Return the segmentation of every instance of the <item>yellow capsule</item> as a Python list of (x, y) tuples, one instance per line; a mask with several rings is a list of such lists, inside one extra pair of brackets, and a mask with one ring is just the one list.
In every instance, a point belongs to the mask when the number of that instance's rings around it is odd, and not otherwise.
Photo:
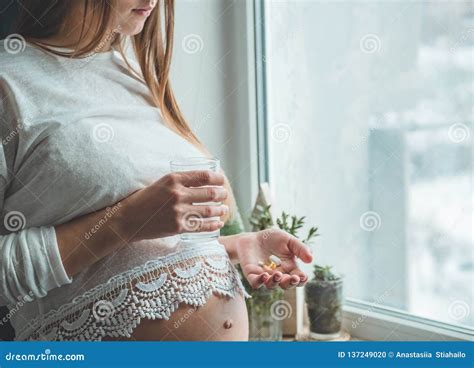
[(263, 268), (265, 271), (269, 272), (273, 270), (273, 269), (268, 266), (269, 265), (264, 265)]

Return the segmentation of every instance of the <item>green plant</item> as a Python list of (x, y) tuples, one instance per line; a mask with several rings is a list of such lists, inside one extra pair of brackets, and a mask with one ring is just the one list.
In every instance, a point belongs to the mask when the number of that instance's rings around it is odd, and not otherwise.
[(272, 227), (273, 225), (273, 221), (270, 213), (270, 209), (271, 205), (265, 206), (258, 205), (255, 207), (258, 212), (259, 213), (255, 215), (251, 217), (250, 217), (249, 221), (252, 226), (254, 231), (259, 231), (267, 229)]
[(313, 337), (321, 338), (321, 334), (333, 337), (340, 332), (342, 324), (342, 308), (343, 300), (342, 287), (342, 277), (332, 272), (332, 266), (324, 266), (314, 265), (314, 278), (305, 286), (305, 299), (308, 310), (308, 315), (310, 323), (310, 335), (314, 333)]
[[(298, 234), (300, 229), (304, 226), (305, 220), (305, 216), (299, 218), (296, 216), (291, 216), (283, 211), (281, 217), (276, 219), (277, 226), (281, 229), (285, 231), (298, 238)], [(331, 281), (338, 280), (340, 277), (334, 274), (331, 270), (333, 266), (321, 266), (316, 264), (314, 267), (314, 276), (315, 280), (324, 281)], [(309, 230), (307, 235), (304, 239), (303, 242), (307, 244), (312, 239), (320, 235), (318, 232), (318, 227), (313, 226)]]
[(223, 228), (221, 228), (220, 233), (221, 236), (226, 236), (243, 233), (242, 232), (242, 227), (238, 220), (234, 219), (226, 222)]
[[(300, 229), (304, 226), (305, 220), (305, 216), (299, 218), (296, 216), (291, 216), (283, 211), (281, 217), (276, 219), (277, 226), (281, 229), (298, 238), (299, 238), (298, 234)], [(311, 227), (308, 232), (307, 236), (303, 240), (304, 243), (308, 243), (312, 238), (319, 236), (318, 232), (318, 227)]]
[[(299, 238), (298, 234), (300, 229), (304, 226), (306, 216), (300, 217), (299, 218), (295, 215), (291, 216), (284, 211), (283, 211), (280, 217), (276, 219), (276, 223), (279, 228), (298, 238)], [(272, 227), (274, 225), (270, 211), (271, 205), (265, 206), (256, 205), (256, 208), (259, 214), (250, 217), (249, 221), (255, 231), (265, 230)], [(311, 227), (308, 232), (307, 236), (302, 241), (307, 244), (312, 238), (319, 236), (318, 231), (318, 227)]]
[(340, 277), (335, 274), (331, 271), (332, 267), (333, 266), (324, 266), (314, 265), (314, 279), (320, 281), (331, 281), (338, 280)]

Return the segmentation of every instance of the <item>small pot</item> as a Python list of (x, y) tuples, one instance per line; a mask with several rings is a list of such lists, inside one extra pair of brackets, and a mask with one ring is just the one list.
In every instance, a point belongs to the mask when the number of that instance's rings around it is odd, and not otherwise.
[(335, 280), (331, 281), (310, 280), (305, 287), (305, 296), (310, 324), (310, 337), (317, 339), (326, 340), (337, 338), (340, 335), (342, 323), (343, 285), (343, 281), (341, 277)]

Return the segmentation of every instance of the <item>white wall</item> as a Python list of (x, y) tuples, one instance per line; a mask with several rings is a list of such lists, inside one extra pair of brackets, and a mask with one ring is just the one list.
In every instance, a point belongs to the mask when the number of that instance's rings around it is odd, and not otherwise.
[(234, 189), (243, 217), (247, 217), (256, 186), (256, 154), (252, 124), (254, 111), (253, 96), (254, 81), (252, 76), (253, 38), (251, 21), (247, 24), (246, 12), (251, 9), (251, 1), (243, 0), (177, 0), (174, 58), (172, 68), (172, 81), (178, 101), (186, 117), (198, 135), (215, 156), (221, 159), (222, 165)]

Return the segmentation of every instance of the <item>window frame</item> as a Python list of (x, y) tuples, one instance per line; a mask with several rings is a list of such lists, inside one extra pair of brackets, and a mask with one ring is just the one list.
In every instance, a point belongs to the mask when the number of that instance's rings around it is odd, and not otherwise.
[(267, 81), (266, 64), (265, 9), (265, 0), (254, 0), (254, 10), (255, 48), (255, 84), (257, 109), (256, 110), (257, 124), (256, 128), (257, 132), (258, 164), (258, 172), (259, 184), (265, 182), (269, 182), (269, 167), (268, 162), (269, 158), (268, 141), (268, 125), (266, 81)]
[[(433, 341), (458, 340), (474, 341), (474, 328), (460, 326), (421, 317), (388, 307), (351, 298), (345, 298), (343, 310), (343, 326), (354, 338), (365, 340)], [(254, 26), (255, 86), (256, 115), (255, 129), (257, 137), (258, 171), (258, 178), (260, 183), (269, 181), (268, 118), (267, 111), (267, 94), (266, 89), (267, 83), (265, 38), (265, 6), (268, 0), (252, 0), (254, 7), (247, 7), (247, 17), (253, 21)], [(303, 316), (305, 307), (303, 303), (299, 303), (301, 307), (296, 312), (297, 316)], [(354, 329), (352, 323), (357, 324)]]

